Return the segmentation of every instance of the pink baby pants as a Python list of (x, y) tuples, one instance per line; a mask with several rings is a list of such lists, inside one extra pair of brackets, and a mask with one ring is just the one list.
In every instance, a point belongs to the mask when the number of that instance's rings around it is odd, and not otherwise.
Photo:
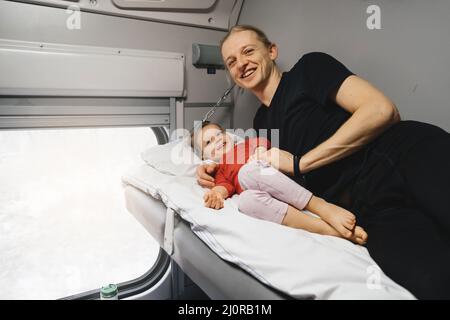
[(256, 160), (245, 164), (240, 170), (238, 174), (238, 179), (241, 186), (244, 191), (239, 195), (238, 206), (241, 212), (250, 216), (280, 224), (283, 220), (286, 214), (289, 204), (300, 210), (306, 206), (312, 196), (312, 193), (298, 184), (263, 160)]

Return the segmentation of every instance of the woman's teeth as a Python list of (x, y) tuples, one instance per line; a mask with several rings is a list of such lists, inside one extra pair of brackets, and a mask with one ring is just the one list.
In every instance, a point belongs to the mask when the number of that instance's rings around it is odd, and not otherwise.
[(256, 69), (250, 69), (244, 73), (241, 78), (246, 78), (253, 74), (254, 73)]

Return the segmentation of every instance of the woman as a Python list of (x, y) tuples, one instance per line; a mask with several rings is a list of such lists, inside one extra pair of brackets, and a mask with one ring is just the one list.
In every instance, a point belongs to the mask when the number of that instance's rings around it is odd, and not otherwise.
[[(230, 74), (237, 85), (252, 92), (262, 103), (254, 119), (254, 129), (279, 129), (279, 149), (273, 148), (260, 157), (316, 194), (347, 209), (355, 214), (358, 222), (370, 235), (366, 247), (373, 258), (388, 276), (407, 289), (420, 299), (450, 299), (450, 134), (436, 126), (414, 121), (402, 121), (394, 103), (372, 85), (354, 74), (332, 57), (323, 53), (310, 53), (303, 56), (289, 72), (282, 73), (275, 63), (278, 53), (276, 45), (270, 42), (262, 31), (250, 26), (237, 26), (231, 29), (221, 44), (222, 55)], [(214, 187), (212, 175), (215, 165), (205, 165), (198, 168), (198, 182), (205, 187)]]

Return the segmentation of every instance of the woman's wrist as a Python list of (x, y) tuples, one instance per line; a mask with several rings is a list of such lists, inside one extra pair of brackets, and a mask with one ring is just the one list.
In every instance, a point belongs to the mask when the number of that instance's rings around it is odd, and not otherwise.
[(304, 161), (305, 157), (303, 156), (299, 156), (293, 155), (293, 159), (292, 174), (295, 178), (300, 178), (305, 179), (305, 174), (306, 172), (305, 167), (305, 163)]
[(306, 160), (305, 156), (304, 156), (299, 159), (299, 173), (300, 171), (301, 175), (303, 175), (307, 172), (306, 165)]

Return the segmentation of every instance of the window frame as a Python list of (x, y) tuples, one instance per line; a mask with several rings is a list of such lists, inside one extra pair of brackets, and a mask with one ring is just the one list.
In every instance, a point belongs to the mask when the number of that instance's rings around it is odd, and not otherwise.
[(84, 127), (106, 127), (145, 126), (158, 127), (170, 125), (172, 121), (171, 117), (175, 103), (175, 98), (116, 98), (54, 97), (28, 97), (24, 98), (0, 96), (0, 129), (18, 129)]
[[(117, 284), (118, 288), (118, 295), (119, 299), (128, 298), (144, 292), (155, 286), (164, 276), (170, 266), (171, 261), (169, 255), (160, 247), (157, 259), (153, 266), (145, 274), (138, 278)], [(100, 288), (91, 290), (81, 293), (58, 299), (59, 300), (100, 300)]]

